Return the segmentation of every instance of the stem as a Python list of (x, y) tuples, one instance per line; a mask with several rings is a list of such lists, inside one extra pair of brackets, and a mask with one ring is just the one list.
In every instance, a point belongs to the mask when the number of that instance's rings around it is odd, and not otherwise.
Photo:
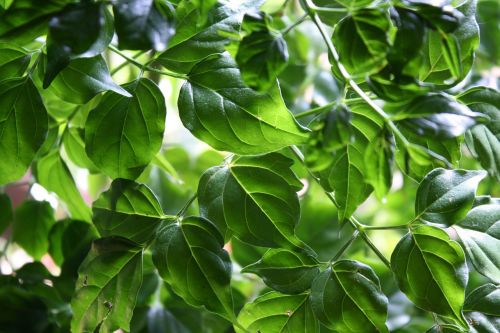
[(403, 135), (382, 108), (375, 103), (358, 85), (351, 77), (351, 76), (340, 61), (340, 58), (338, 53), (327, 33), (320, 18), (316, 12), (318, 8), (309, 0), (301, 0), (305, 9), (317, 27), (329, 51), (343, 78), (360, 97), (376, 112), (381, 116), (386, 124), (401, 141), (405, 147), (409, 144), (408, 140)]
[(389, 230), (404, 229), (408, 229), (409, 227), (409, 225), (405, 224), (403, 225), (385, 226), (369, 226), (367, 225), (363, 227), (365, 231), (366, 230)]
[(234, 326), (238, 328), (242, 331), (246, 333), (251, 333), (236, 320), (234, 320), (233, 323)]
[(197, 198), (197, 193), (195, 193), (187, 202), (183, 208), (181, 209), (177, 215), (179, 217), (183, 217), (185, 214), (187, 210), (191, 205)]
[[(114, 75), (115, 74), (123, 68), (129, 63), (128, 60), (126, 60), (116, 67), (111, 70), (110, 75)], [(148, 51), (141, 51), (137, 53), (131, 58), (135, 59), (147, 52)]]
[(359, 235), (360, 234), (358, 230), (355, 230), (351, 237), (342, 247), (329, 262), (329, 265), (338, 260), (350, 246), (357, 238)]
[(149, 66), (141, 63), (137, 61), (133, 58), (128, 56), (114, 46), (109, 44), (108, 48), (115, 53), (119, 55), (125, 59), (130, 63), (134, 65), (142, 70), (146, 71), (155, 72), (164, 75), (176, 78), (188, 80), (188, 76), (185, 75), (172, 72), (159, 70)]
[[(365, 242), (379, 258), (387, 267), (390, 271), (391, 269), (390, 261), (380, 252), (380, 251), (373, 243), (370, 239), (366, 234), (365, 232), (360, 232), (360, 235), (361, 237)], [(353, 226), (355, 225), (353, 224), (352, 224)]]
[(299, 25), (307, 19), (310, 16), (306, 13), (295, 22), (281, 31), (281, 35), (284, 36), (293, 29), (297, 26)]
[(319, 7), (313, 4), (308, 4), (307, 7), (308, 9), (313, 11), (315, 12), (334, 13), (347, 13), (349, 9), (345, 8), (339, 8), (323, 7)]
[(297, 114), (295, 116), (296, 119), (298, 119), (312, 115), (319, 114), (320, 114), (327, 111), (333, 106), (337, 104), (337, 102), (335, 101), (322, 106), (314, 108), (311, 109)]

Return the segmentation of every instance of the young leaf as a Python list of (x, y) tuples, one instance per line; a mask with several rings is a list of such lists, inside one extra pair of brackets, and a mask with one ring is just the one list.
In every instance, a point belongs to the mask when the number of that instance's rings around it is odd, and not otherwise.
[[(98, 94), (105, 91), (112, 91), (123, 96), (130, 97), (130, 93), (115, 83), (110, 76), (106, 62), (102, 56), (100, 55), (90, 58), (83, 58), (71, 60), (69, 63), (55, 78), (48, 89), (61, 99), (67, 102), (77, 104), (85, 104)], [(39, 66), (39, 70), (43, 73), (43, 66)]]
[(172, 25), (172, 18), (168, 18), (157, 8), (161, 5), (161, 1), (153, 0), (124, 0), (113, 4), (113, 9), (115, 20), (115, 27), (118, 38), (118, 45), (120, 49), (143, 50), (155, 49), (156, 50), (162, 50), (166, 48), (168, 40), (170, 39), (174, 32)]
[(297, 294), (310, 289), (313, 280), (319, 273), (319, 266), (318, 262), (315, 258), (305, 254), (283, 249), (269, 249), (259, 261), (248, 266), (242, 269), (242, 273), (253, 273), (260, 276), (268, 286), (275, 290), (285, 294)]
[(338, 23), (335, 28), (333, 33), (332, 40), (338, 49), (340, 61), (351, 75), (363, 78), (366, 75), (377, 71), (386, 65), (386, 56), (390, 49), (395, 35), (395, 29), (390, 18), (387, 10), (383, 9), (361, 9), (348, 16)]
[(230, 285), (231, 273), (231, 262), (228, 254), (223, 248), (224, 244), (222, 236), (214, 224), (204, 218), (196, 217), (188, 217), (177, 223), (168, 224), (160, 230), (153, 246), (153, 261), (160, 275), (173, 289), (176, 293), (192, 306), (204, 306), (209, 310), (218, 314), (231, 321), (234, 317), (233, 308), (233, 302)]
[(497, 316), (500, 317), (500, 287), (490, 283), (488, 283), (477, 288), (470, 293), (467, 297), (464, 304), (464, 312), (470, 312), (474, 311), (481, 312), (487, 315)]
[(415, 204), (415, 213), (418, 218), (426, 222), (440, 224), (448, 226), (459, 222), (467, 213), (472, 206), (474, 200), (477, 187), (480, 181), (486, 176), (486, 172), (482, 171), (452, 170), (447, 170), (440, 168), (433, 170), (423, 179), (418, 188)]
[(53, 224), (55, 223), (54, 212), (49, 203), (45, 201), (25, 201), (24, 203), (16, 208), (14, 217), (12, 235), (13, 241), (20, 245), (26, 252), (36, 260), (40, 260), (43, 255), (47, 253), (49, 245), (48, 240), (48, 234)]
[(496, 204), (485, 204), (473, 208), (462, 221), (458, 222), (453, 228), (455, 230), (464, 246), (466, 252), (477, 271), (489, 278), (496, 283), (500, 283), (500, 232), (498, 225), (500, 222), (500, 205)]
[(313, 310), (317, 318), (327, 327), (340, 333), (349, 332), (389, 332), (386, 326), (388, 300), (381, 289), (379, 280), (374, 271), (368, 266), (359, 262), (350, 260), (340, 260), (316, 277), (313, 283), (310, 297)]
[(283, 102), (277, 82), (267, 93), (260, 94), (245, 86), (234, 60), (226, 53), (209, 57), (194, 67), (189, 75), (189, 80), (182, 86), (178, 101), (179, 113), (184, 126), (196, 136), (218, 150), (230, 151), (242, 155), (263, 153), (277, 150), (286, 146), (305, 142), (308, 135), (308, 130), (298, 124)]
[(91, 249), (84, 261), (79, 268), (79, 275), (71, 305), (73, 316), (71, 323), (71, 331), (75, 333), (92, 332), (102, 333), (115, 331), (120, 328), (126, 331), (130, 331), (130, 324), (138, 292), (142, 282), (142, 249), (122, 238), (102, 238), (93, 242)]
[(72, 218), (90, 222), (91, 220), (91, 215), (90, 210), (84, 201), (80, 193), (66, 164), (62, 159), (58, 151), (54, 151), (37, 161), (35, 174), (38, 183), (44, 187), (48, 191), (56, 193), (61, 200), (65, 203)]
[(300, 215), (300, 206), (296, 192), (302, 188), (302, 184), (290, 169), (293, 161), (276, 152), (267, 155), (252, 157), (241, 157), (233, 159), (229, 164), (211, 168), (202, 176), (198, 190), (200, 209), (202, 216), (212, 220), (224, 233), (227, 227), (238, 239), (253, 245), (271, 247), (283, 247), (291, 249), (301, 249), (304, 245), (295, 235), (294, 230)]
[(49, 32), (47, 36), (47, 65), (45, 75), (43, 82), (43, 87), (47, 88), (51, 83), (58, 73), (68, 65), (72, 59), (93, 57), (98, 55), (103, 52), (111, 41), (114, 32), (113, 27), (113, 18), (102, 3), (83, 2), (68, 5), (59, 13), (51, 18), (49, 22)]
[(247, 303), (241, 311), (238, 317), (238, 322), (242, 325), (245, 330), (235, 326), (236, 333), (254, 332), (269, 333), (301, 332), (306, 333), (319, 333), (319, 324), (314, 315), (311, 306), (308, 294), (288, 295), (284, 295), (277, 292), (269, 292), (257, 298), (251, 303)]
[(16, 180), (24, 175), (32, 161), (36, 153), (43, 143), (47, 134), (48, 128), (48, 116), (39, 93), (33, 83), (30, 77), (3, 80), (0, 83), (0, 162), (0, 184), (5, 184)]
[[(263, 12), (246, 14), (241, 27), (249, 33), (239, 42), (238, 52), (235, 59), (240, 69), (243, 80), (250, 87), (262, 92), (266, 91), (275, 84), (277, 75), (284, 69), (288, 60), (288, 53), (287, 44), (279, 32), (272, 31), (267, 25), (267, 18)], [(253, 21), (258, 21), (257, 29)]]
[(11, 222), (13, 218), (13, 213), (11, 200), (9, 196), (5, 193), (0, 193), (0, 234), (2, 234)]
[(98, 106), (89, 113), (85, 127), (85, 148), (89, 157), (102, 172), (113, 178), (120, 178), (133, 179), (137, 178), (154, 157), (161, 147), (165, 125), (166, 109), (164, 97), (157, 85), (149, 79), (144, 78), (122, 86), (133, 95), (131, 99), (112, 92), (105, 93)]
[(468, 278), (468, 272), (463, 251), (457, 243), (451, 240), (444, 230), (430, 226), (420, 225), (403, 237), (397, 245), (391, 257), (391, 266), (400, 290), (406, 294), (411, 301), (421, 308), (451, 319), (464, 328), (468, 327), (461, 311), (465, 296), (465, 288)]
[(158, 200), (151, 190), (145, 185), (137, 183), (133, 181), (122, 179), (118, 179), (113, 181), (109, 190), (102, 193), (98, 199), (94, 202), (92, 207), (94, 223), (102, 236), (106, 237), (111, 236), (118, 236), (126, 238), (142, 246), (151, 241), (164, 215)]
[(15, 77), (19, 77), (23, 75), (30, 63), (31, 55), (25, 50), (19, 47), (18, 47), (4, 43), (0, 43), (0, 75), (1, 79)]
[(432, 137), (438, 139), (447, 139), (456, 137), (462, 135), (468, 129), (473, 126), (478, 122), (487, 120), (488, 119), (484, 114), (472, 111), (466, 106), (444, 95), (438, 94), (429, 94), (424, 96), (420, 96), (416, 98), (407, 106), (403, 108), (401, 112), (395, 115), (401, 124), (421, 136)]
[(480, 124), (475, 126), (465, 133), (465, 141), (473, 156), (479, 159), (481, 166), (485, 169), (494, 177), (500, 181), (500, 92), (491, 88), (483, 87), (474, 87), (457, 96), (458, 100), (466, 105), (472, 110), (489, 116), (490, 122), (486, 124)]

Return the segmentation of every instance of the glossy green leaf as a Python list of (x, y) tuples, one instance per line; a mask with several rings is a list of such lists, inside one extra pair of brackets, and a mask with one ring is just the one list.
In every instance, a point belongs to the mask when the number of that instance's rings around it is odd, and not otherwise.
[(12, 45), (0, 43), (0, 78), (4, 79), (12, 77), (19, 77), (23, 75), (27, 68), (30, 62), (31, 56), (27, 51), (19, 47)]
[(89, 158), (85, 150), (84, 135), (84, 131), (82, 128), (72, 127), (67, 128), (62, 137), (62, 141), (64, 146), (64, 149), (70, 160), (76, 165), (83, 168), (87, 169), (91, 172), (97, 172), (98, 170), (94, 164)]
[(387, 11), (383, 9), (362, 9), (343, 19), (335, 28), (333, 33), (332, 40), (334, 44), (338, 49), (340, 61), (351, 75), (363, 78), (366, 75), (377, 71), (383, 67), (386, 63), (386, 56), (389, 51), (395, 35), (395, 29)]
[(115, 83), (110, 76), (106, 62), (102, 56), (100, 55), (90, 58), (83, 58), (71, 60), (69, 63), (55, 78), (48, 89), (62, 100), (70, 103), (79, 104), (84, 104), (90, 101), (93, 97), (102, 92), (107, 91), (112, 91), (123, 96), (130, 97), (130, 93)]
[(158, 8), (161, 4), (161, 1), (153, 0), (126, 0), (118, 2), (113, 5), (113, 9), (115, 20), (115, 27), (118, 38), (118, 45), (120, 49), (145, 50), (151, 49), (162, 50), (166, 48), (168, 41), (174, 32), (172, 25), (172, 18), (166, 18)]
[(55, 223), (54, 212), (49, 203), (45, 201), (25, 201), (22, 205), (18, 206), (15, 211), (13, 224), (12, 235), (13, 241), (20, 245), (26, 252), (36, 260), (40, 260), (43, 255), (47, 253), (49, 245), (48, 238), (49, 231), (54, 223)]
[(236, 333), (252, 332), (271, 333), (299, 332), (310, 333), (319, 333), (319, 324), (314, 315), (311, 306), (308, 294), (288, 295), (281, 294), (277, 292), (269, 292), (257, 298), (251, 303), (246, 304), (238, 316), (238, 322), (246, 331), (235, 326)]
[(382, 200), (386, 196), (390, 189), (392, 184), (395, 141), (391, 134), (385, 131), (383, 131), (379, 136), (369, 143), (364, 154), (364, 161), (367, 166), (366, 171), (366, 182), (372, 186), (378, 199)]
[(500, 318), (496, 317), (488, 316), (478, 312), (471, 312), (466, 314), (466, 317), (470, 324), (470, 329), (469, 333), (497, 333), (500, 329)]
[(18, 179), (24, 175), (38, 150), (42, 145), (45, 139), (48, 129), (48, 120), (47, 113), (39, 93), (30, 78), (18, 78), (14, 79), (4, 80), (0, 82), (0, 159), (2, 162), (0, 165), (0, 184), (5, 184)]
[(101, 171), (113, 178), (121, 178), (134, 179), (138, 177), (160, 149), (163, 138), (163, 134), (165, 126), (166, 108), (163, 95), (157, 85), (147, 78), (140, 79), (123, 86), (133, 96), (128, 98), (110, 91), (104, 95), (98, 106), (89, 113), (85, 127), (85, 148), (88, 156)]
[(218, 314), (230, 320), (234, 317), (233, 308), (233, 301), (230, 288), (231, 270), (231, 262), (228, 254), (223, 248), (224, 243), (221, 235), (214, 224), (204, 218), (196, 217), (187, 217), (175, 223), (168, 224), (160, 230), (153, 247), (153, 261), (160, 275), (173, 289), (176, 293), (192, 306), (204, 306), (209, 310)]
[[(224, 52), (226, 46), (231, 41), (228, 37), (232, 35), (237, 36), (239, 33), (241, 22), (243, 18), (244, 12), (255, 6), (259, 5), (261, 1), (253, 1), (247, 0), (240, 3), (232, 5), (229, 3), (216, 3), (206, 14), (201, 12), (194, 1), (183, 1), (178, 7), (176, 12), (178, 24), (176, 27), (176, 33), (169, 42), (169, 48), (157, 57), (157, 61), (168, 69), (183, 73), (189, 73), (195, 64), (201, 61), (210, 55)], [(206, 20), (205, 24), (199, 25), (200, 20)], [(202, 18), (201, 15), (207, 15)]]
[(12, 221), (13, 217), (13, 212), (12, 205), (10, 197), (6, 194), (4, 193), (0, 193), (0, 234), (4, 234), (3, 233), (8, 226)]
[(488, 117), (480, 113), (471, 111), (468, 107), (447, 96), (439, 94), (430, 94), (415, 98), (409, 105), (404, 107), (401, 112), (395, 115), (395, 119), (400, 123), (420, 136), (432, 137), (436, 139), (447, 139), (456, 137), (462, 135), (465, 131), (479, 122), (483, 121), (487, 121)]
[(474, 311), (481, 312), (488, 315), (496, 316), (500, 317), (500, 287), (490, 283), (488, 283), (477, 288), (470, 293), (467, 297), (464, 306), (464, 311), (470, 312)]
[(446, 232), (436, 227), (422, 225), (414, 228), (400, 240), (391, 257), (391, 266), (400, 289), (417, 306), (423, 309), (437, 313), (454, 321), (462, 327), (468, 327), (461, 311), (465, 297), (465, 289), (468, 278), (468, 272), (463, 251), (458, 244), (450, 239)]
[(260, 276), (266, 284), (273, 289), (282, 293), (289, 294), (297, 294), (310, 289), (313, 280), (319, 273), (319, 263), (315, 258), (305, 254), (294, 252), (284, 249), (269, 249), (259, 261), (243, 268), (242, 272), (247, 273), (253, 273)]
[[(284, 69), (288, 60), (288, 52), (287, 45), (281, 34), (268, 28), (266, 22), (267, 19), (264, 13), (260, 12), (256, 14), (246, 14), (243, 23), (243, 29), (247, 31), (247, 35), (240, 41), (237, 53), (235, 59), (240, 69), (243, 80), (250, 87), (262, 91), (266, 91), (274, 85), (278, 74)], [(253, 27), (253, 20), (262, 24), (257, 28)]]
[(459, 237), (469, 258), (478, 272), (486, 276), (496, 283), (500, 283), (500, 231), (498, 227), (500, 224), (500, 205), (496, 204), (486, 204), (475, 207), (469, 211), (466, 217), (459, 222), (453, 228)]
[(122, 238), (102, 238), (93, 242), (91, 250), (80, 267), (76, 290), (71, 303), (73, 314), (71, 325), (71, 331), (76, 333), (85, 332), (112, 332), (120, 328), (129, 332), (129, 323), (132, 317), (137, 295), (142, 282), (142, 249)]
[(316, 277), (313, 283), (310, 296), (312, 307), (317, 318), (327, 327), (340, 333), (346, 332), (388, 332), (386, 325), (388, 300), (381, 289), (379, 280), (374, 271), (368, 266), (359, 262), (350, 260), (340, 260)]
[(87, 58), (96, 56), (103, 52), (111, 41), (113, 34), (113, 18), (102, 3), (84, 2), (67, 5), (60, 13), (51, 18), (49, 22), (49, 32), (47, 36), (47, 63), (43, 85), (44, 89), (48, 87), (61, 70), (68, 66), (71, 60), (79, 58)]
[(483, 168), (489, 172), (489, 174), (500, 180), (500, 92), (491, 88), (483, 87), (474, 87), (457, 96), (459, 101), (465, 104), (473, 111), (482, 113), (490, 117), (489, 123), (476, 125), (467, 132), (465, 136), (467, 146), (473, 155), (478, 158)]
[(417, 191), (417, 197), (415, 203), (415, 213), (418, 218), (427, 222), (441, 224), (448, 226), (456, 223), (464, 217), (472, 206), (474, 200), (477, 187), (480, 181), (486, 176), (486, 172), (482, 171), (452, 170), (447, 170), (439, 168), (433, 170), (422, 180)]
[(94, 202), (92, 207), (93, 215), (93, 221), (100, 234), (105, 237), (112, 236), (119, 236), (130, 240), (140, 245), (144, 245), (153, 240), (153, 237), (164, 215), (158, 200), (152, 191), (145, 185), (137, 183), (133, 181), (122, 179), (118, 179), (113, 181), (109, 190), (102, 193), (98, 199)]
[(294, 230), (300, 216), (300, 206), (296, 192), (302, 188), (302, 184), (290, 168), (293, 161), (276, 152), (268, 155), (252, 157), (241, 157), (235, 158), (226, 165), (211, 168), (201, 178), (198, 190), (200, 210), (202, 216), (214, 222), (224, 234), (228, 235), (228, 230), (241, 240), (256, 246), (281, 247), (296, 249), (302, 248), (304, 244), (295, 236)]
[(62, 159), (58, 151), (55, 151), (38, 160), (36, 166), (36, 176), (37, 182), (41, 185), (48, 191), (56, 193), (59, 198), (65, 203), (70, 214), (73, 219), (81, 220), (90, 222), (91, 218), (90, 210), (84, 201), (66, 164)]

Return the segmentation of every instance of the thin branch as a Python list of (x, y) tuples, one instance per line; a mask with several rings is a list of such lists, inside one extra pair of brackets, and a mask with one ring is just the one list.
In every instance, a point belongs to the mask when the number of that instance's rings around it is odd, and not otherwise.
[(191, 205), (197, 198), (197, 193), (195, 193), (187, 202), (183, 208), (181, 209), (177, 215), (179, 217), (183, 217), (185, 214), (187, 210)]
[(287, 27), (281, 31), (281, 35), (284, 36), (293, 29), (309, 18), (309, 15), (306, 13), (295, 22)]
[(360, 234), (358, 230), (355, 230), (351, 237), (350, 238), (335, 255), (330, 261), (329, 264), (330, 264), (338, 260), (345, 252), (350, 246), (357, 238), (359, 235)]
[(306, 117), (312, 115), (320, 114), (322, 113), (330, 110), (332, 106), (334, 106), (339, 102), (334, 101), (322, 106), (314, 108), (311, 109), (294, 115), (296, 119), (298, 119)]

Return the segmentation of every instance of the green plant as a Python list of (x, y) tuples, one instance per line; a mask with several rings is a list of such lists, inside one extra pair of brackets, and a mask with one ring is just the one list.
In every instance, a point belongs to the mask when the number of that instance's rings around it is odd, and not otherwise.
[[(500, 93), (493, 88), (498, 85), (498, 21), (499, 5), (496, 1), (454, 0), (433, 1), (415, 0), (300, 1), (132, 0), (100, 1), (44, 0), (0, 0), (0, 231), (10, 230), (1, 255), (2, 269), (9, 266), (9, 253), (19, 247), (35, 260), (0, 276), (0, 332), (186, 332), (498, 332), (500, 328), (500, 206), (498, 197), (500, 174)], [(60, 210), (25, 189), (27, 198), (13, 210), (13, 191), (35, 183), (56, 195)], [(197, 154), (192, 136), (170, 134), (177, 116), (165, 120), (176, 104), (182, 125), (210, 147)], [(178, 138), (194, 144), (173, 145)]]

